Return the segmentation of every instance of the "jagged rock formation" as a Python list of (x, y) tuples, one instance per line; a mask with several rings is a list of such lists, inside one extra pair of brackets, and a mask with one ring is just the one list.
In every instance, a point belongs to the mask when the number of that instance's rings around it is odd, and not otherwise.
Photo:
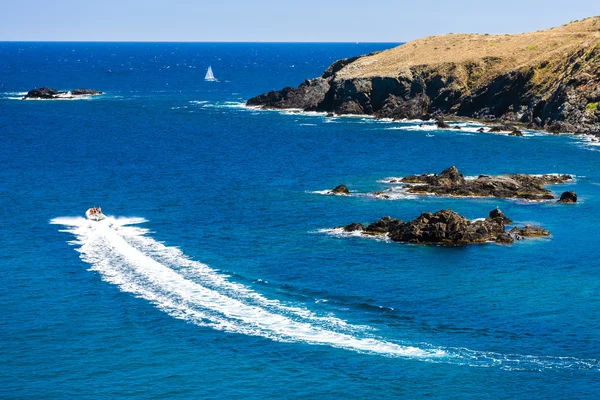
[(95, 90), (89, 89), (85, 89), (81, 88), (70, 91), (59, 91), (55, 89), (43, 87), (44, 88), (37, 88), (29, 91), (22, 99), (65, 99), (74, 98), (82, 96), (99, 95), (103, 93)]
[[(477, 197), (483, 196), (505, 198), (519, 198), (531, 200), (549, 200), (554, 198), (550, 190), (543, 188), (544, 185), (565, 183), (573, 178), (569, 175), (541, 175), (513, 174), (497, 176), (481, 175), (474, 179), (467, 179), (460, 173), (456, 167), (452, 166), (438, 174), (427, 174), (405, 177), (399, 180), (394, 180), (389, 183), (406, 184), (408, 192), (416, 194), (430, 194), (456, 196)], [(385, 192), (379, 192), (375, 194), (385, 196)]]
[(360, 232), (365, 235), (386, 235), (392, 240), (398, 242), (433, 244), (470, 244), (494, 241), (500, 243), (511, 243), (515, 240), (521, 240), (523, 236), (546, 236), (550, 233), (542, 228), (529, 225), (521, 229), (516, 227), (505, 233), (505, 224), (510, 220), (498, 209), (492, 210), (487, 218), (481, 220), (471, 221), (449, 209), (439, 211), (435, 213), (423, 213), (414, 220), (406, 222), (387, 216), (367, 226), (356, 222), (341, 228), (346, 232)]
[(247, 104), (271, 108), (294, 108), (332, 112), (339, 114), (371, 114), (377, 117), (402, 118), (421, 118), (464, 117), (489, 121), (526, 124), (530, 127), (549, 131), (600, 134), (600, 17), (593, 17), (548, 30), (516, 35), (447, 34), (420, 39), (383, 52), (338, 61), (329, 67), (321, 77), (305, 81), (299, 87), (270, 92), (250, 99)]

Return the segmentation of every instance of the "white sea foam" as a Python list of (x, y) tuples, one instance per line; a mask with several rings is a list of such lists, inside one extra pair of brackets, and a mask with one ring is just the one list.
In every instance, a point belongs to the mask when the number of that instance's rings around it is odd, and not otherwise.
[(376, 240), (381, 241), (386, 241), (386, 242), (390, 241), (388, 235), (372, 235), (366, 234), (361, 231), (357, 231), (347, 232), (343, 228), (339, 227), (337, 228), (329, 228), (321, 229), (317, 230), (317, 233), (327, 234), (328, 235), (338, 237), (358, 237)]
[(275, 300), (269, 300), (248, 287), (231, 281), (206, 265), (189, 259), (179, 249), (163, 245), (147, 235), (147, 230), (133, 225), (145, 220), (129, 218), (109, 218), (99, 222), (91, 222), (82, 218), (62, 217), (54, 219), (50, 223), (66, 226), (66, 231), (75, 235), (76, 240), (72, 243), (76, 244), (83, 260), (91, 265), (90, 270), (98, 272), (103, 280), (119, 286), (121, 290), (150, 301), (159, 309), (174, 317), (202, 326), (224, 331), (263, 337), (278, 341), (297, 342), (331, 346), (355, 351), (389, 356), (412, 357), (431, 359), (445, 355), (444, 351), (402, 345), (364, 335), (365, 328), (349, 324), (333, 316), (320, 317), (304, 307), (287, 305)]
[(357, 193), (352, 193), (349, 195), (342, 193), (335, 193), (330, 189), (326, 190), (321, 190), (311, 191), (307, 191), (307, 193), (323, 195), (336, 196), (342, 196), (346, 197), (354, 195), (357, 195)]
[(13, 91), (11, 92), (0, 92), (0, 98), (4, 99), (15, 100), (20, 100), (28, 93), (26, 92), (17, 92)]
[[(204, 327), (235, 333), (262, 337), (284, 342), (296, 342), (340, 348), (363, 353), (384, 355), (390, 357), (403, 357), (438, 363), (447, 363), (518, 370), (564, 369), (600, 370), (600, 361), (592, 359), (580, 359), (569, 357), (542, 357), (477, 351), (461, 348), (441, 348), (422, 343), (417, 346), (403, 345), (375, 337), (367, 332), (374, 328), (349, 324), (333, 316), (320, 316), (300, 305), (288, 305), (276, 300), (270, 300), (244, 285), (230, 281), (228, 277), (199, 262), (190, 259), (177, 248), (167, 246), (151, 238), (147, 230), (136, 225), (147, 221), (143, 218), (111, 217), (99, 222), (92, 222), (80, 217), (58, 217), (50, 222), (65, 227), (62, 231), (74, 234), (76, 240), (69, 243), (76, 245), (81, 259), (90, 265), (90, 270), (98, 272), (103, 280), (116, 285), (123, 291), (151, 302), (159, 309), (174, 317)], [(380, 240), (387, 240), (382, 236), (369, 236), (358, 233), (345, 233), (341, 228), (320, 230), (330, 235), (371, 237)], [(325, 303), (326, 299), (316, 301)]]

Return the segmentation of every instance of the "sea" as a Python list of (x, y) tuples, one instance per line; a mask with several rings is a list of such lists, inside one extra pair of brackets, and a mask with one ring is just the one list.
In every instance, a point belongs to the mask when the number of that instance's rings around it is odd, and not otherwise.
[[(462, 129), (437, 129), (420, 121), (375, 120), (366, 116), (327, 117), (324, 113), (261, 110), (244, 106), (248, 98), (320, 75), (335, 60), (394, 47), (393, 43), (75, 43), (4, 42), (0, 44), (0, 372), (0, 397), (4, 399), (380, 399), (551, 399), (598, 399), (600, 390), (600, 147), (588, 137), (525, 130), (523, 137), (477, 132), (481, 125), (471, 121), (451, 122)], [(470, 219), (484, 218), (498, 206), (518, 227), (530, 223), (549, 229), (551, 237), (519, 241), (509, 245), (435, 246), (404, 244), (343, 234), (334, 228), (354, 222), (369, 223), (387, 215), (407, 221), (425, 213), (449, 208)], [(574, 175), (572, 182), (549, 187), (556, 195), (573, 190), (580, 196), (576, 205), (487, 198), (474, 199), (411, 195), (389, 179), (415, 174), (437, 173), (454, 164), (466, 176), (514, 173)], [(104, 91), (104, 95), (74, 100), (20, 100), (28, 90), (44, 86), (66, 91), (81, 87)], [(85, 210), (98, 205), (108, 217), (99, 223), (84, 220)], [(326, 191), (342, 183), (349, 187), (350, 196), (332, 196)], [(219, 82), (203, 81), (209, 65)], [(388, 199), (374, 197), (373, 191), (390, 190)]]

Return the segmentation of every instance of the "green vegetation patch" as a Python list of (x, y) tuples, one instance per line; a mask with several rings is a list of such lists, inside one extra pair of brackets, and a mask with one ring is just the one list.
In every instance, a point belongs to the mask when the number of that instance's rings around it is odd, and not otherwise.
[(526, 48), (529, 50), (537, 50), (537, 46), (535, 45), (531, 45)]
[(586, 111), (589, 115), (593, 115), (594, 113), (598, 108), (599, 102), (590, 102), (592, 103), (588, 103), (586, 107)]

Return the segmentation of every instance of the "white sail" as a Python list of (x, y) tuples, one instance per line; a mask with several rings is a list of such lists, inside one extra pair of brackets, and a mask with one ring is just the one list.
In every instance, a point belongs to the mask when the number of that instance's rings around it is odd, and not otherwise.
[(217, 81), (217, 80), (214, 76), (211, 65), (210, 67), (209, 65), (207, 72), (205, 76), (205, 81)]

